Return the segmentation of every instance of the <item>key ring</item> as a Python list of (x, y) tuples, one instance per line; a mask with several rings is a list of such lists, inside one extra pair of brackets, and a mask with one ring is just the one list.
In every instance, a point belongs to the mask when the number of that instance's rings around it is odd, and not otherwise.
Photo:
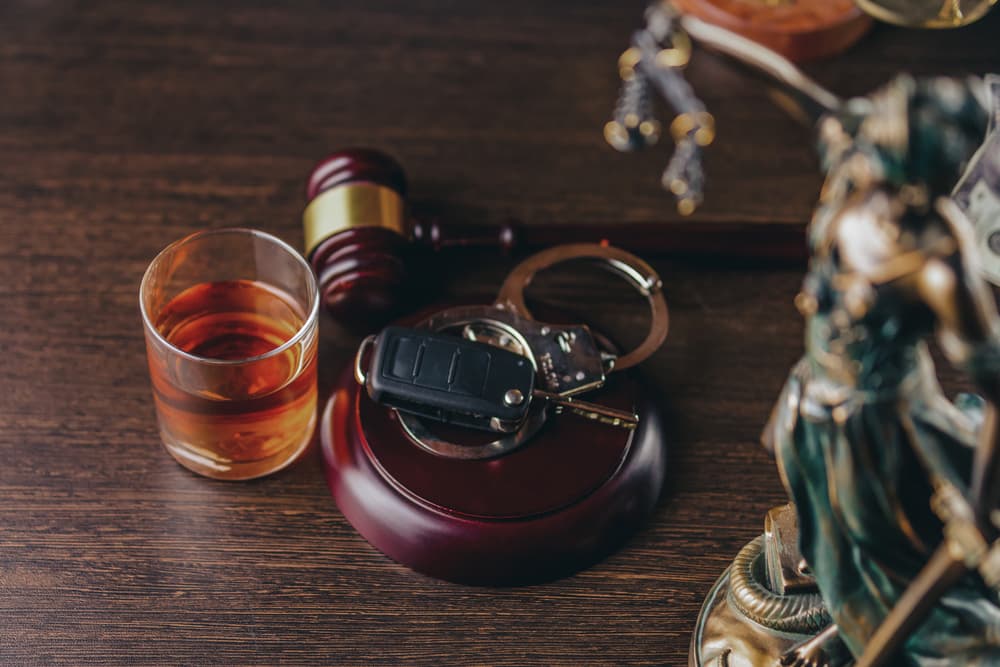
[(618, 356), (614, 363), (615, 370), (623, 370), (639, 364), (653, 354), (667, 337), (669, 323), (668, 310), (662, 291), (662, 281), (654, 269), (641, 259), (619, 248), (600, 244), (581, 243), (556, 246), (531, 256), (513, 269), (500, 288), (496, 301), (497, 305), (508, 309), (527, 319), (534, 319), (524, 301), (524, 291), (539, 272), (561, 263), (577, 259), (594, 259), (602, 262), (633, 285), (647, 299), (651, 312), (650, 330), (645, 340), (638, 346), (626, 354)]

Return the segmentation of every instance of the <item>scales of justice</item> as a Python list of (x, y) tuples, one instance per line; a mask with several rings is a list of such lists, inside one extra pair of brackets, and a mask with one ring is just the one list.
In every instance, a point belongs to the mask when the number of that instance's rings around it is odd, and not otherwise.
[[(789, 60), (761, 45), (664, 3), (652, 6), (619, 63), (624, 89), (605, 137), (623, 151), (654, 143), (659, 127), (651, 100), (659, 94), (677, 114), (670, 126), (676, 148), (662, 179), (686, 214), (702, 200), (701, 152), (714, 139), (714, 121), (681, 74), (695, 44), (735, 59), (771, 79), (798, 117), (814, 126), (825, 183), (808, 229), (809, 267), (796, 304), (805, 320), (805, 354), (792, 370), (762, 435), (792, 502), (766, 514), (762, 535), (745, 546), (710, 590), (694, 629), (690, 654), (691, 666), (1000, 665), (1000, 431), (996, 415), (1000, 392), (1000, 321), (986, 277), (995, 275), (1000, 256), (990, 246), (1000, 224), (1000, 132), (993, 130), (1000, 113), (1000, 79), (915, 78), (902, 74), (868, 96), (844, 101), (805, 77)], [(928, 346), (935, 339), (946, 361), (956, 367), (975, 392), (950, 401), (939, 386)]]

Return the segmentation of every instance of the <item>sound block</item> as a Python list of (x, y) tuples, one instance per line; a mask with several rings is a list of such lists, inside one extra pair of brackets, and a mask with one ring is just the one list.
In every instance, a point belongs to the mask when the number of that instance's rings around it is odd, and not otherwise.
[(862, 37), (872, 24), (872, 19), (857, 7), (852, 0), (672, 0), (681, 11), (740, 34), (778, 52), (794, 62), (799, 62), (827, 57), (843, 51)]
[[(550, 414), (537, 432), (520, 448), (496, 458), (475, 460), (449, 459), (427, 451), (411, 440), (394, 411), (374, 403), (359, 386), (350, 367), (340, 374), (319, 425), (325, 477), (339, 509), (364, 538), (391, 558), (419, 572), (445, 580), (472, 585), (521, 585), (559, 578), (593, 564), (619, 546), (654, 508), (663, 484), (666, 456), (661, 415), (634, 377), (624, 373), (611, 374), (605, 386), (585, 397), (608, 406), (638, 411), (641, 423), (633, 430), (598, 423), (572, 413)], [(494, 439), (496, 435), (425, 421), (435, 435), (457, 444), (479, 445)]]

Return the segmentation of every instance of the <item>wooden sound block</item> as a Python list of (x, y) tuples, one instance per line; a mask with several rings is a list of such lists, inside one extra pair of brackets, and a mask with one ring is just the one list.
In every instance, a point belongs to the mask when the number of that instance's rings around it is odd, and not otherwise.
[[(611, 374), (602, 390), (587, 394), (587, 399), (623, 409), (637, 409), (641, 422), (635, 430), (601, 424), (573, 414), (550, 414), (541, 429), (518, 449), (496, 458), (475, 460), (445, 458), (426, 451), (409, 439), (395, 411), (374, 403), (357, 383), (350, 368), (343, 371), (320, 420), (323, 463), (328, 484), (340, 510), (364, 538), (391, 558), (415, 570), (442, 579), (473, 585), (519, 585), (555, 579), (594, 564), (621, 544), (653, 509), (662, 488), (666, 456), (661, 416), (635, 379), (626, 373)], [(427, 422), (437, 435), (457, 444), (480, 445), (495, 435)]]
[(843, 51), (862, 37), (872, 24), (872, 19), (855, 5), (854, 0), (673, 0), (674, 4), (682, 11), (735, 32), (775, 50), (791, 60), (797, 62), (827, 57)]

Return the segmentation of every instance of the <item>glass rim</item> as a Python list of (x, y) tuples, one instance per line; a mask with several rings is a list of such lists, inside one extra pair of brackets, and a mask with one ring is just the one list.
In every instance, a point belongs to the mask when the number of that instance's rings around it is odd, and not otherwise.
[[(319, 290), (310, 265), (294, 247), (276, 236), (258, 229), (243, 227), (226, 227), (196, 231), (170, 243), (157, 254), (145, 269), (139, 288), (140, 310), (145, 330), (172, 352), (188, 360), (204, 364), (224, 366), (235, 366), (264, 360), (280, 355), (300, 342), (318, 319), (319, 305)], [(263, 239), (274, 244), (291, 255), (304, 270), (312, 289), (312, 302), (307, 316), (296, 332), (286, 341), (279, 346), (265, 353), (240, 359), (219, 359), (193, 354), (178, 347), (166, 339), (153, 324), (147, 310), (144, 296), (152, 269), (164, 256), (182, 246), (204, 237), (227, 234), (246, 235)]]

